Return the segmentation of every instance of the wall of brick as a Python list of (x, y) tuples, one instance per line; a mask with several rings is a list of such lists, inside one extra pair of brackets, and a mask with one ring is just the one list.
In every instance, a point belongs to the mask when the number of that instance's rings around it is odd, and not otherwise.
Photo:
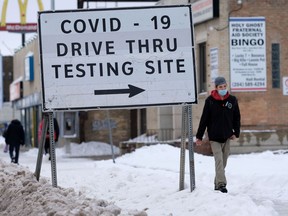
[[(24, 97), (32, 94), (37, 92), (38, 93), (42, 91), (41, 88), (41, 81), (40, 83), (41, 78), (40, 59), (39, 57), (38, 38), (34, 38), (36, 39), (31, 40), (31, 42), (26, 44), (23, 48), (16, 52), (13, 59), (14, 70), (14, 74), (13, 79), (14, 80), (22, 76), (24, 80), (23, 83), (23, 95)], [(25, 81), (25, 76), (24, 78), (25, 72), (25, 57), (30, 53), (32, 53), (34, 57), (34, 81)]]
[[(231, 92), (238, 98), (242, 116), (241, 124), (243, 129), (248, 128), (260, 129), (267, 128), (286, 128), (288, 124), (288, 96), (284, 96), (282, 92), (282, 77), (288, 76), (287, 66), (288, 48), (287, 34), (288, 20), (287, 10), (288, 8), (288, 1), (252, 0), (242, 0), (243, 4), (241, 9), (231, 13), (231, 17), (256, 17), (260, 16), (266, 18), (266, 39), (267, 91), (263, 92)], [(220, 1), (220, 17), (195, 27), (196, 37), (198, 41), (197, 35), (207, 34), (207, 69), (208, 75), (207, 80), (210, 80), (210, 61), (209, 50), (213, 47), (218, 47), (219, 51), (219, 74), (226, 77), (229, 81), (229, 35), (228, 28), (224, 28), (228, 23), (228, 12), (240, 7), (236, 1)], [(272, 89), (271, 55), (271, 43), (280, 43), (281, 89)], [(193, 108), (195, 131), (199, 122), (199, 116), (204, 105), (203, 101), (214, 87), (213, 82), (208, 85), (209, 92), (199, 95), (199, 104)], [(219, 31), (218, 29), (224, 29)]]
[[(266, 21), (266, 36), (267, 80), (267, 92), (260, 92), (234, 93), (238, 97), (242, 115), (242, 122), (243, 126), (253, 126), (263, 128), (263, 127), (270, 128), (285, 128), (288, 124), (288, 96), (284, 96), (282, 92), (282, 77), (288, 76), (287, 66), (288, 46), (287, 36), (288, 22), (288, 17), (287, 13), (288, 5), (288, 1), (282, 1), (278, 0), (274, 1), (266, 0), (247, 0), (243, 2), (243, 8), (234, 14), (234, 16), (240, 16), (244, 17), (253, 16), (258, 16), (265, 17)], [(280, 69), (281, 89), (273, 89), (272, 86), (271, 57), (271, 43), (280, 43)]]
[[(85, 142), (94, 141), (101, 141), (107, 143), (109, 140), (109, 135), (108, 118), (106, 110), (98, 110), (94, 111), (87, 112), (88, 117), (85, 123)], [(117, 146), (120, 142), (130, 140), (130, 130), (131, 132), (130, 123), (130, 110), (109, 110), (110, 122), (112, 129), (112, 134), (113, 144)]]

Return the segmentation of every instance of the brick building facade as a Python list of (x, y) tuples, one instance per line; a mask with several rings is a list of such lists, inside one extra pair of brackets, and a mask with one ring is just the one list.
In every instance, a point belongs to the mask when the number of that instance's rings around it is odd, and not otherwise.
[[(194, 28), (195, 34), (197, 70), (198, 98), (198, 104), (192, 106), (193, 110), (193, 133), (195, 134), (199, 123), (205, 99), (214, 88), (211, 64), (211, 55), (213, 49), (217, 49), (218, 54), (217, 59), (218, 75), (224, 76), (230, 84), (231, 79), (230, 65), (229, 17), (235, 17), (239, 18), (244, 17), (248, 18), (259, 17), (264, 17), (266, 26), (266, 33), (265, 37), (266, 49), (266, 82), (267, 88), (263, 91), (254, 91), (250, 90), (239, 92), (230, 92), (238, 98), (242, 117), (241, 121), (242, 127), (242, 131), (240, 139), (236, 142), (232, 144), (238, 152), (256, 151), (260, 150), (286, 148), (288, 147), (288, 139), (287, 135), (288, 131), (288, 95), (283, 95), (283, 80), (288, 76), (286, 59), (288, 54), (287, 50), (288, 46), (286, 38), (287, 33), (288, 17), (286, 13), (288, 6), (288, 2), (281, 0), (271, 1), (273, 0), (244, 0), (240, 1), (232, 0), (187, 0), (161, 0), (157, 5), (182, 4), (191, 3), (193, 13), (193, 5), (200, 3), (203, 7), (202, 13), (205, 9), (205, 5), (213, 5), (213, 10), (219, 10), (217, 15), (209, 18), (195, 24)], [(272, 48), (275, 44), (280, 47), (279, 52), (275, 54), (279, 56), (279, 62), (272, 62)], [(272, 71), (273, 64), (277, 64), (274, 68)], [(178, 117), (178, 121), (182, 121)]]
[[(281, 0), (193, 0), (162, 0), (157, 3), (158, 5), (181, 4), (192, 4), (192, 8), (197, 3), (213, 6), (214, 13), (212, 17), (196, 22), (194, 28), (196, 56), (196, 73), (198, 97), (198, 104), (192, 105), (193, 121), (193, 135), (196, 132), (202, 111), (204, 101), (214, 87), (212, 78), (216, 75), (211, 73), (216, 65), (211, 65), (213, 51), (217, 49), (217, 75), (225, 76), (229, 84), (231, 80), (230, 61), (229, 17), (265, 17), (266, 68), (266, 87), (265, 91), (253, 91), (231, 92), (238, 98), (242, 117), (241, 121), (242, 127), (241, 138), (232, 145), (239, 152), (245, 152), (271, 149), (288, 148), (287, 136), (288, 130), (288, 96), (283, 94), (283, 79), (288, 76), (287, 66), (288, 46), (286, 39), (288, 20), (287, 12), (288, 2)], [(110, 110), (111, 122), (113, 126), (113, 140), (115, 145), (144, 133), (156, 134), (160, 140), (177, 139), (181, 137), (181, 114), (182, 110), (180, 106), (173, 106), (169, 107), (152, 107), (141, 109)], [(36, 39), (15, 54), (14, 59), (14, 80), (23, 75), (25, 66), (23, 61), (30, 51), (34, 54), (35, 81), (23, 81), (24, 98), (13, 102), (16, 108), (25, 110), (26, 122), (30, 119), (26, 126), (30, 131), (31, 142), (35, 143), (35, 134), (37, 130), (35, 123), (39, 121), (41, 108), (41, 101), (37, 94), (41, 95), (40, 74), (40, 69), (38, 55), (38, 41)], [(65, 139), (63, 144), (74, 140), (78, 142), (97, 140), (105, 142), (109, 142), (107, 126), (107, 114), (104, 109), (77, 113), (79, 117), (79, 133), (77, 138)], [(58, 113), (60, 124), (64, 127), (65, 119)], [(278, 62), (273, 58), (274, 54), (279, 57)], [(279, 48), (277, 52), (273, 49), (274, 45)]]

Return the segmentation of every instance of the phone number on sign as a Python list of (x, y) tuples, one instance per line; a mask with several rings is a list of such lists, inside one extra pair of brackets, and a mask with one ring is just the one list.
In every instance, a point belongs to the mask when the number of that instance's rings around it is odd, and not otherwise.
[(251, 86), (263, 87), (265, 86), (265, 82), (234, 82), (232, 85), (232, 87), (253, 87)]

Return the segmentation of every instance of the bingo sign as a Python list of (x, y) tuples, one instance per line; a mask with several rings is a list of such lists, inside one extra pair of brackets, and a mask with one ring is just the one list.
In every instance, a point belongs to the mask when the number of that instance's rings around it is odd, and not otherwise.
[(195, 73), (195, 58), (193, 28), (191, 5), (180, 5), (174, 6), (120, 8), (58, 11), (43, 11), (38, 13), (39, 36), (41, 63), (41, 72), (43, 96), (43, 112), (52, 110), (114, 108), (171, 105), (190, 104), (197, 103)]
[(265, 21), (265, 17), (230, 17), (229, 20), (230, 44), (230, 63), (231, 85), (231, 91), (266, 91), (267, 86), (266, 67), (266, 44)]

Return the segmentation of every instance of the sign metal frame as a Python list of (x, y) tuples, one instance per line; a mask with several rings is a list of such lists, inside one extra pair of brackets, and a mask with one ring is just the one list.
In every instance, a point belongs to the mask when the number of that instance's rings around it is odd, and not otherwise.
[[(42, 107), (44, 112), (50, 112), (54, 110), (83, 110), (157, 106), (192, 104), (197, 104), (196, 75), (194, 35), (191, 5), (176, 5), (171, 6), (157, 6), (77, 10), (43, 11), (38, 12), (38, 27), (42, 90)], [(95, 83), (95, 90), (90, 90), (91, 82)], [(96, 69), (98, 74), (95, 79)]]

